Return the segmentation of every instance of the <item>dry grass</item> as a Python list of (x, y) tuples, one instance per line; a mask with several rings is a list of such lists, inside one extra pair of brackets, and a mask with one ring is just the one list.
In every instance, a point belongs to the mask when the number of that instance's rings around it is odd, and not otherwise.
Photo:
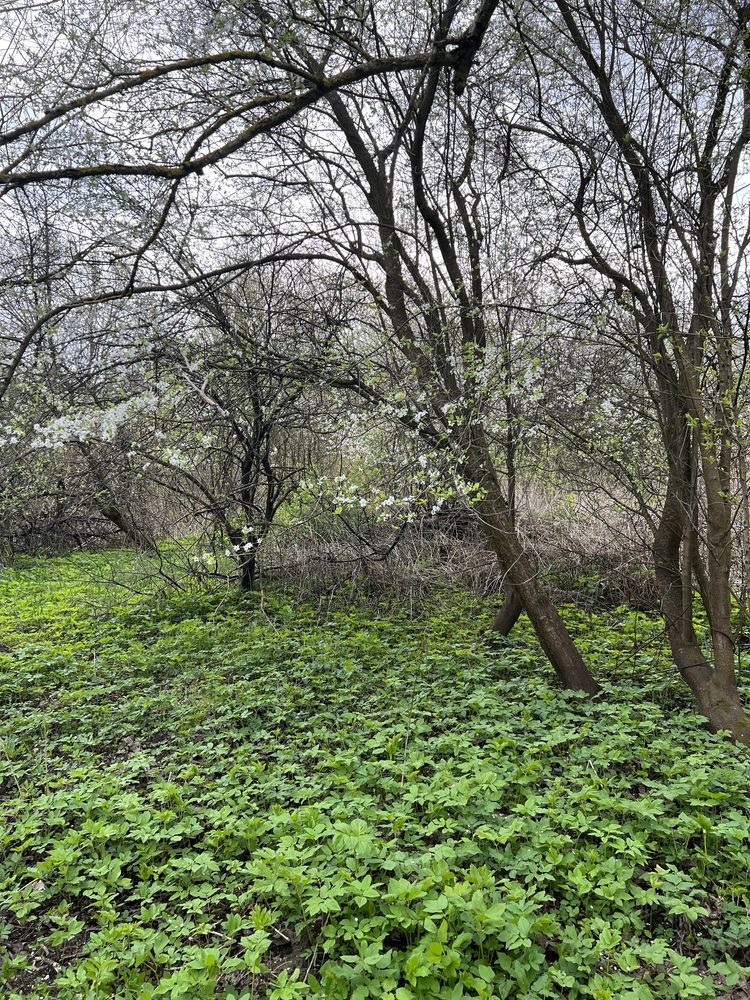
[[(348, 588), (420, 602), (440, 586), (459, 585), (485, 597), (502, 589), (502, 572), (469, 511), (457, 511), (437, 517), (427, 517), (406, 527), (395, 545), (393, 528), (358, 521), (356, 533), (333, 519), (276, 530), (269, 536), (265, 560), (267, 572), (292, 582), (299, 588), (312, 593)], [(567, 499), (564, 506), (540, 490), (524, 498), (527, 505), (518, 529), (556, 601), (576, 601), (596, 608), (626, 604), (643, 610), (656, 608), (657, 602), (649, 565), (650, 553), (637, 523), (611, 507), (594, 509), (583, 498), (572, 505)]]

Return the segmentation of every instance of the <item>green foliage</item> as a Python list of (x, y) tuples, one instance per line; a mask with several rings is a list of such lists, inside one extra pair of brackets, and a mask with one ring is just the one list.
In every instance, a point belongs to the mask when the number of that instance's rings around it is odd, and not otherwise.
[(443, 593), (420, 616), (301, 604), (282, 589), (242, 598), (201, 593), (165, 599), (128, 599), (83, 576), (75, 559), (28, 563), (5, 575), (0, 613), (0, 697), (6, 707), (0, 767), (3, 794), (0, 833), (0, 988), (8, 998), (330, 997), (334, 1000), (461, 998), (627, 998), (720, 996), (744, 980), (750, 960), (750, 794), (745, 753), (705, 731), (675, 687), (656, 621), (623, 612), (606, 617), (570, 612), (569, 619), (589, 660), (609, 677), (607, 698), (590, 702), (554, 688), (525, 625), (507, 642), (484, 638), (487, 611), (464, 594)]

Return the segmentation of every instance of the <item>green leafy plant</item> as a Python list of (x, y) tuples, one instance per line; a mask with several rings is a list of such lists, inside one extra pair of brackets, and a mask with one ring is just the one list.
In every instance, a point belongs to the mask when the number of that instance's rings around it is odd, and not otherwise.
[[(658, 623), (624, 610), (598, 615), (567, 612), (608, 684), (607, 700), (589, 701), (552, 687), (526, 625), (501, 644), (486, 642), (478, 602), (462, 593), (441, 593), (417, 614), (302, 602), (280, 587), (243, 599), (198, 590), (173, 597), (126, 599), (85, 571), (90, 559), (22, 562), (0, 584), (0, 694), (6, 707), (0, 768), (3, 798), (0, 825), (0, 990), (10, 998), (186, 997), (426, 1000), (438, 999), (718, 997), (746, 979), (750, 962), (750, 797), (746, 754), (702, 728), (671, 676)], [(126, 554), (93, 560), (120, 573), (134, 569)]]

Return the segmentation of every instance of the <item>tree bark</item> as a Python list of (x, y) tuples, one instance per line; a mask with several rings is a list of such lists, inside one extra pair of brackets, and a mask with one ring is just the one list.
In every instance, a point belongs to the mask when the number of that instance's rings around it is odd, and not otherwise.
[(538, 580), (538, 574), (522, 546), (512, 522), (509, 510), (486, 446), (481, 440), (481, 433), (475, 430), (475, 441), (467, 448), (465, 470), (471, 480), (480, 487), (481, 495), (475, 506), (482, 530), (506, 571), (506, 577), (527, 614), (543, 649), (558, 677), (567, 688), (594, 694), (601, 689), (584, 663), (565, 624)]
[(677, 478), (674, 474), (669, 477), (666, 497), (653, 545), (656, 579), (673, 660), (683, 679), (695, 697), (697, 707), (712, 732), (729, 731), (733, 739), (744, 744), (750, 744), (750, 722), (743, 708), (736, 682), (728, 617), (728, 580), (726, 590), (716, 586), (716, 577), (709, 579), (708, 610), (711, 623), (714, 664), (713, 669), (702, 651), (691, 617), (685, 618), (684, 578), (681, 571), (680, 554), (684, 517)]
[(147, 532), (143, 531), (117, 502), (101, 463), (88, 445), (83, 442), (77, 442), (77, 450), (82, 455), (97, 488), (93, 501), (102, 516), (112, 523), (132, 542), (135, 547), (148, 551), (154, 551), (156, 547), (154, 540)]
[(493, 618), (491, 629), (503, 636), (509, 635), (523, 611), (523, 607), (517, 591), (506, 577), (503, 587), (504, 591), (504, 601)]
[(254, 588), (257, 576), (257, 561), (254, 553), (249, 556), (244, 557), (240, 562), (239, 571), (239, 585), (241, 590), (251, 590)]
[(98, 508), (103, 517), (112, 522), (133, 544), (137, 548), (147, 551), (154, 551), (156, 547), (153, 538), (143, 531), (118, 507), (111, 503), (107, 504), (97, 503)]

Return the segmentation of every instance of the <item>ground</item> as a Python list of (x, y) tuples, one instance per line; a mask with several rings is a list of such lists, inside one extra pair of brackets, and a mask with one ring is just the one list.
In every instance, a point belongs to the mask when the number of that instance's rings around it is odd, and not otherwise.
[(462, 593), (444, 592), (416, 610), (408, 602), (301, 598), (278, 585), (244, 598), (227, 591), (142, 596), (106, 582), (106, 574), (134, 582), (129, 555), (27, 561), (5, 572), (0, 588), (0, 696), (3, 733), (0, 755), (0, 992), (7, 998), (294, 997), (367, 998), (559, 998), (746, 997), (750, 946), (750, 771), (747, 752), (704, 730), (672, 675), (657, 621), (622, 610), (596, 615), (568, 611), (568, 619), (606, 691), (594, 702), (557, 689), (524, 622), (510, 640), (487, 639), (488, 607)]

